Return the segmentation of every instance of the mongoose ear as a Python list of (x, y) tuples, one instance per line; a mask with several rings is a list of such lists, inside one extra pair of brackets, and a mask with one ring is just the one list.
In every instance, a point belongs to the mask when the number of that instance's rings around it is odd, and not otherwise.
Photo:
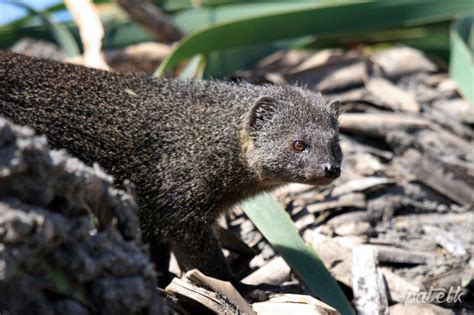
[(274, 98), (267, 96), (261, 96), (256, 100), (254, 104), (250, 109), (246, 116), (245, 122), (245, 126), (248, 132), (253, 131), (259, 129), (265, 121), (271, 118), (275, 109), (277, 102)]
[(329, 104), (329, 105), (334, 112), (335, 112), (338, 118), (341, 112), (341, 105), (342, 105), (340, 101), (338, 100), (331, 100)]

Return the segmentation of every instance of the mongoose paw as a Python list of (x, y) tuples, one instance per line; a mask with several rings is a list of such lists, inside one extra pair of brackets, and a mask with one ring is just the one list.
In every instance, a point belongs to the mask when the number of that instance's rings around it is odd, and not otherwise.
[(260, 302), (268, 300), (272, 294), (281, 293), (289, 293), (288, 291), (293, 289), (286, 286), (281, 286), (268, 284), (264, 283), (256, 285), (245, 284), (241, 282), (234, 283), (234, 285), (239, 292), (247, 301), (252, 302)]

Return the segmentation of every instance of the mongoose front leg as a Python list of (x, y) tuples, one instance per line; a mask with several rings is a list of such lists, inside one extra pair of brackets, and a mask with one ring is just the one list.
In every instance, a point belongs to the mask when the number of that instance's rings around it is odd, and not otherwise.
[(207, 224), (202, 223), (198, 225), (193, 225), (192, 229), (184, 232), (172, 241), (172, 249), (176, 256), (181, 268), (186, 271), (196, 268), (206, 275), (223, 280), (229, 281), (233, 279), (232, 272), (222, 251), (211, 227)]

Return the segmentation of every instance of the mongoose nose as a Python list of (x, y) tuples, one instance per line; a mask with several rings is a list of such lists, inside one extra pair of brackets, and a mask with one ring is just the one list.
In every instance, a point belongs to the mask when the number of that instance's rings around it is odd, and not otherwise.
[(332, 178), (336, 178), (340, 176), (341, 171), (340, 167), (336, 165), (332, 165), (328, 163), (327, 163), (323, 165), (324, 173), (325, 173), (325, 177)]

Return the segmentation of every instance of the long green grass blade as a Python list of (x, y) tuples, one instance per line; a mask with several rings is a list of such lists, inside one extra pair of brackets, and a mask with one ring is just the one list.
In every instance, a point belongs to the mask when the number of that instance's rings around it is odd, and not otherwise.
[(336, 281), (330, 274), (312, 248), (306, 245), (300, 236), (289, 216), (276, 200), (274, 200), (271, 195), (264, 194), (251, 200), (244, 202), (241, 207), (264, 236), (281, 255), (310, 289), (325, 302), (335, 308), (343, 315), (354, 314), (354, 311)]
[(80, 51), (78, 46), (73, 36), (65, 26), (60, 23), (54, 23), (49, 17), (48, 13), (39, 11), (35, 9), (26, 3), (20, 2), (8, 2), (10, 1), (4, 3), (18, 6), (28, 10), (31, 14), (35, 14), (41, 19), (43, 23), (49, 30), (53, 34), (54, 38), (58, 44), (63, 50), (67, 56), (71, 57), (79, 55)]
[(474, 47), (469, 45), (469, 40), (473, 40), (474, 36), (474, 16), (470, 16), (454, 24), (451, 30), (451, 47), (450, 70), (450, 74), (458, 86), (463, 95), (474, 105)]
[(239, 46), (266, 42), (274, 40), (310, 35), (324, 36), (345, 35), (357, 32), (386, 29), (405, 26), (414, 26), (452, 19), (455, 15), (464, 15), (472, 12), (472, 0), (435, 1), (386, 0), (384, 1), (339, 1), (329, 4), (298, 2), (293, 4), (291, 8), (286, 8), (276, 12), (274, 8), (268, 13), (219, 23), (188, 35), (177, 46), (173, 52), (158, 68), (156, 75), (161, 75), (167, 70), (198, 53), (206, 54), (212, 51)]
[(206, 56), (202, 55), (197, 55), (191, 59), (184, 69), (180, 72), (179, 77), (185, 79), (191, 79), (189, 78), (198, 79), (202, 79), (203, 77), (206, 66)]
[[(39, 16), (34, 12), (30, 11), (29, 12), (26, 16), (24, 16), (19, 18), (8, 23), (7, 26), (12, 27), (26, 26), (29, 23), (35, 18)], [(48, 7), (42, 10), (37, 10), (40, 12), (44, 14), (45, 13), (53, 13), (61, 10), (65, 10), (66, 9), (64, 3), (59, 3), (61, 4), (56, 4)]]

